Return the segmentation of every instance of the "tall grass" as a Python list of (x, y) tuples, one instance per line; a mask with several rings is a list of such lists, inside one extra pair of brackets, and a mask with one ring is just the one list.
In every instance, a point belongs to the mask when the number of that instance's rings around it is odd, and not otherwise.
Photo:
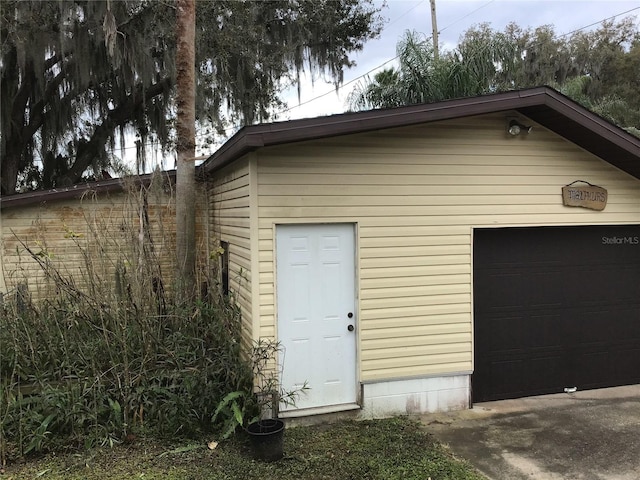
[[(32, 299), (25, 283), (17, 287), (12, 296), (6, 295), (0, 311), (0, 460), (61, 446), (86, 447), (129, 441), (137, 435), (186, 436), (214, 428), (210, 420), (218, 404), (230, 391), (251, 391), (251, 367), (243, 360), (240, 336), (240, 313), (232, 300), (219, 294), (205, 259), (199, 268), (202, 296), (191, 304), (177, 304), (171, 294), (172, 279), (166, 273), (166, 252), (158, 256), (158, 244), (168, 245), (162, 231), (162, 218), (151, 217), (148, 199), (153, 191), (137, 185), (124, 199), (119, 217), (112, 208), (110, 215), (86, 216), (82, 232), (67, 233), (66, 259), (81, 259), (78, 268), (69, 268), (70, 262), (58, 257), (46, 244), (52, 239), (43, 234), (40, 239), (18, 239), (26, 261), (39, 265), (42, 284), (47, 284), (46, 295), (40, 292)], [(118, 225), (115, 229), (103, 223), (115, 219)]]

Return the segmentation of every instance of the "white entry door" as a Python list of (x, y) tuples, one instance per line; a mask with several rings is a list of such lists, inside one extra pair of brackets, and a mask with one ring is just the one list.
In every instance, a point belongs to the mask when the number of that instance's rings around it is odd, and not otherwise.
[(356, 345), (355, 290), (355, 257), (354, 224), (322, 224), (317, 225), (292, 225), (278, 226), (276, 230), (278, 338), (283, 348), (281, 381), (284, 388), (288, 390), (298, 388), (306, 382), (310, 389), (298, 397), (295, 407), (281, 407), (288, 410), (356, 403)]

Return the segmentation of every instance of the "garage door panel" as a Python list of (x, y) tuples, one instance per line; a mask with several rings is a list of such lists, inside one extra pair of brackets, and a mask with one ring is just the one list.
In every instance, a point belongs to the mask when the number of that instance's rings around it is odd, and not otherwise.
[(474, 401), (492, 400), (545, 393), (561, 392), (566, 386), (584, 389), (636, 383), (640, 383), (640, 240), (640, 225), (625, 226), (549, 227), (480, 229), (474, 231), (474, 362), (473, 391)]
[[(623, 345), (618, 349), (611, 353), (613, 367), (612, 370), (612, 377), (615, 384), (619, 385), (640, 383), (640, 347), (633, 345)], [(625, 368), (614, 368), (617, 366), (628, 366)]]
[(564, 320), (566, 327), (565, 331), (568, 336), (565, 343), (569, 345), (580, 345), (585, 344), (611, 341), (613, 336), (618, 336), (614, 333), (617, 329), (616, 322), (610, 322), (608, 312), (600, 309), (593, 311), (586, 308), (580, 308), (566, 316)]
[(527, 281), (527, 286), (523, 287), (527, 292), (526, 298), (528, 299), (527, 305), (532, 308), (559, 307), (564, 303), (566, 294), (565, 291), (566, 279), (561, 270), (557, 269), (538, 271), (534, 268), (530, 274), (526, 275)]
[(518, 395), (524, 391), (525, 385), (522, 381), (522, 371), (525, 366), (525, 362), (519, 358), (507, 361), (495, 361), (490, 366), (490, 389), (500, 395), (508, 398), (514, 394)]
[(567, 304), (585, 307), (614, 304), (624, 298), (630, 299), (630, 289), (623, 281), (619, 280), (620, 267), (597, 265), (589, 267), (582, 266), (565, 269), (568, 280), (565, 285), (565, 296)]
[(551, 347), (558, 348), (562, 348), (562, 343), (558, 334), (558, 328), (563, 324), (560, 320), (560, 316), (556, 314), (549, 314), (545, 315), (534, 315), (527, 319), (527, 324), (521, 327), (527, 330), (527, 336), (529, 348)]
[[(527, 392), (543, 393), (548, 389), (550, 384), (554, 388), (562, 388), (566, 384), (566, 380), (563, 375), (562, 362), (562, 355), (559, 351), (552, 354), (542, 355), (538, 357), (534, 357), (530, 363), (526, 377), (530, 380), (526, 381), (525, 395), (531, 395)], [(541, 376), (539, 372), (545, 372)]]
[(598, 385), (606, 384), (609, 377), (609, 356), (607, 351), (603, 349), (603, 345), (599, 345), (590, 350), (578, 350), (570, 353), (571, 369), (570, 367), (571, 374), (567, 379), (570, 386), (575, 386), (581, 389), (585, 389), (594, 388)]
[(490, 321), (491, 327), (493, 334), (490, 339), (492, 352), (506, 354), (510, 353), (515, 354), (524, 349), (523, 343), (525, 339), (520, 326), (524, 321), (522, 317), (493, 317)]
[(640, 330), (637, 312), (626, 309), (621, 309), (617, 306), (612, 306), (609, 310), (605, 310), (600, 307), (598, 311), (581, 310), (575, 315), (564, 319), (567, 334), (571, 337), (567, 339), (567, 343), (577, 345), (602, 342), (612, 346), (619, 342), (640, 339)]
[(609, 270), (606, 275), (602, 275), (602, 277), (607, 279), (605, 288), (607, 293), (612, 292), (616, 292), (616, 298), (626, 303), (629, 302), (637, 302), (640, 298), (640, 283), (637, 283), (630, 280), (637, 276), (635, 271), (634, 271), (637, 266), (617, 265)]
[[(494, 312), (506, 311), (521, 310), (523, 306), (521, 302), (522, 294), (522, 286), (523, 279), (521, 274), (517, 273), (502, 273), (494, 271), (487, 272), (488, 281), (478, 286), (478, 295), (485, 297), (489, 297), (494, 298), (494, 302), (486, 307)], [(497, 295), (493, 294), (489, 289), (501, 292)]]
[[(615, 316), (610, 323), (619, 323), (620, 327), (619, 328), (621, 339), (627, 341), (631, 341), (635, 343), (640, 343), (640, 303), (634, 307), (627, 309), (618, 309)], [(615, 322), (614, 319), (619, 319), (619, 322)]]
[[(495, 361), (490, 363), (490, 371), (485, 382), (477, 382), (475, 376), (473, 385), (474, 391), (474, 396), (483, 396), (486, 401), (513, 398), (518, 398), (524, 396), (546, 393), (550, 385), (557, 389), (565, 388), (566, 380), (563, 375), (562, 364), (562, 356), (557, 353), (545, 353), (533, 358), (517, 358), (507, 361)], [(531, 375), (531, 371), (545, 372), (544, 376)], [(534, 379), (531, 381), (527, 378)]]

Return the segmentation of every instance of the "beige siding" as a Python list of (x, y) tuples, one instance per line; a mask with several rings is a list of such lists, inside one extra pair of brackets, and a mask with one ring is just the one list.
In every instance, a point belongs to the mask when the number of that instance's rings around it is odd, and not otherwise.
[(251, 250), (251, 192), (250, 157), (246, 157), (221, 171), (216, 173), (211, 188), (211, 215), (210, 222), (216, 238), (229, 243), (229, 287), (241, 309), (242, 315), (244, 340), (248, 343), (253, 339), (252, 259)]
[[(89, 191), (80, 199), (56, 200), (24, 207), (6, 208), (2, 210), (2, 255), (4, 292), (11, 291), (19, 282), (27, 282), (31, 293), (38, 298), (55, 294), (53, 287), (46, 279), (41, 268), (28, 251), (43, 258), (47, 258), (64, 276), (73, 277), (76, 284), (86, 284), (92, 274), (102, 282), (112, 281), (115, 267), (119, 260), (135, 262), (131, 255), (133, 247), (144, 245), (147, 252), (157, 260), (153, 269), (155, 275), (162, 276), (166, 288), (171, 289), (175, 267), (175, 204), (171, 189), (160, 183), (147, 191), (145, 203), (140, 190), (97, 195)], [(202, 208), (198, 208), (196, 218), (198, 258), (203, 258), (206, 250), (205, 227)], [(148, 229), (143, 228), (145, 211), (148, 221)], [(201, 189), (196, 198), (203, 198)]]
[[(529, 136), (508, 137), (504, 113), (487, 116), (289, 145), (260, 150), (258, 161), (259, 280), (261, 332), (276, 335), (274, 260), (274, 225), (281, 223), (348, 222), (357, 223), (360, 379), (365, 381), (457, 372), (472, 371), (472, 227), (532, 225), (574, 225), (600, 223), (640, 223), (640, 182), (537, 125)], [(603, 213), (562, 206), (561, 187), (579, 178), (609, 189), (609, 203)]]

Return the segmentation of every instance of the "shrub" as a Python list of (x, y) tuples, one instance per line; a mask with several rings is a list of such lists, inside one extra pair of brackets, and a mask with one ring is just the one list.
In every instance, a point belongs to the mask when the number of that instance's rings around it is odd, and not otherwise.
[[(88, 236), (74, 235), (75, 247), (84, 264), (80, 274), (70, 274), (60, 263), (21, 240), (21, 246), (31, 260), (37, 262), (55, 294), (31, 301), (26, 288), (20, 287), (0, 307), (0, 460), (60, 446), (90, 447), (129, 440), (136, 435), (188, 436), (220, 426), (210, 423), (216, 407), (231, 391), (252, 391), (251, 367), (242, 359), (240, 331), (240, 312), (231, 298), (223, 297), (214, 287), (190, 304), (176, 304), (163, 285), (171, 283), (161, 276), (160, 262), (149, 243), (126, 242), (127, 237), (141, 238), (124, 213), (117, 231), (87, 221)], [(129, 248), (107, 248), (109, 242), (116, 243), (110, 235), (119, 235), (118, 244)], [(201, 284), (216, 285), (202, 274)]]
[(237, 309), (225, 303), (198, 302), (194, 310), (177, 309), (174, 313), (152, 318), (138, 318), (133, 311), (89, 311), (74, 304), (68, 298), (46, 303), (38, 309), (33, 307), (23, 314), (17, 314), (10, 307), (3, 312), (0, 321), (0, 342), (3, 346), (0, 356), (0, 433), (2, 440), (19, 454), (40, 450), (52, 444), (65, 443), (89, 446), (116, 442), (143, 431), (155, 435), (192, 435), (210, 427), (210, 420), (217, 405), (229, 392), (251, 388), (251, 375), (241, 357)]

